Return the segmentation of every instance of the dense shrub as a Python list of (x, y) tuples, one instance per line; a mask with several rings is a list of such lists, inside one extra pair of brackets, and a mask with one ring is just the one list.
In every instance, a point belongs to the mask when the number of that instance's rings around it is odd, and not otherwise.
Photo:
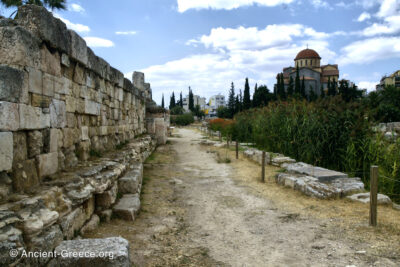
[(233, 130), (233, 120), (217, 118), (210, 121), (209, 122), (209, 128), (214, 131), (220, 131), (222, 135), (227, 136), (225, 137), (231, 138)]
[(190, 124), (194, 122), (194, 117), (192, 113), (184, 113), (186, 114), (178, 115), (171, 115), (170, 119), (172, 124), (174, 124), (180, 126), (185, 126)]
[(244, 142), (253, 142), (261, 149), (286, 155), (301, 161), (335, 170), (348, 172), (352, 176), (361, 177), (368, 187), (369, 183), (369, 172), (370, 166), (375, 164), (380, 166), (380, 190), (395, 199), (400, 201), (400, 140), (393, 144), (387, 141), (379, 134), (372, 132), (372, 125), (376, 121), (370, 121), (367, 109), (359, 102), (351, 102), (347, 103), (338, 96), (322, 99), (311, 103), (306, 101), (292, 100), (288, 102), (274, 102), (263, 108), (249, 110), (236, 115), (232, 132), (234, 138)]

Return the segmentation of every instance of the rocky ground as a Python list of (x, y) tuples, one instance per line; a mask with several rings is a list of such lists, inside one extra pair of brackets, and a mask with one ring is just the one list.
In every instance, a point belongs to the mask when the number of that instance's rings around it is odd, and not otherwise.
[[(232, 150), (198, 145), (202, 138), (200, 133), (191, 129), (177, 129), (169, 144), (158, 148), (145, 165), (141, 212), (134, 223), (115, 219), (108, 223), (101, 224), (97, 231), (86, 237), (97, 237), (122, 236), (130, 242), (131, 260), (135, 266), (399, 266), (400, 262), (400, 213), (388, 207), (380, 207), (380, 226), (375, 230), (367, 226), (368, 206), (360, 203), (354, 203), (344, 200), (316, 200), (275, 184), (273, 177), (279, 169), (274, 167), (267, 167), (267, 181), (264, 185), (258, 181), (260, 166), (246, 159), (234, 159)], [(217, 163), (225, 162), (225, 158), (230, 158), (232, 163)]]

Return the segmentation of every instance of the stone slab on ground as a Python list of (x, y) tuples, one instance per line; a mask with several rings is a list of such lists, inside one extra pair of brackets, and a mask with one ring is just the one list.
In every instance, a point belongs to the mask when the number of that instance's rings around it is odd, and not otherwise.
[(284, 164), (281, 166), (287, 170), (287, 171), (291, 173), (302, 174), (309, 176), (315, 177), (321, 182), (327, 182), (335, 180), (333, 179), (344, 178), (348, 178), (348, 175), (344, 173), (339, 172), (330, 170), (324, 168), (312, 166), (312, 165), (301, 162), (296, 162), (298, 163)]
[(122, 196), (122, 197), (118, 202), (113, 208), (113, 214), (125, 220), (131, 221), (135, 221), (135, 216), (139, 213), (140, 207), (141, 206), (140, 199), (138, 194), (127, 194)]
[[(359, 202), (367, 204), (370, 203), (370, 193), (369, 192), (365, 193), (360, 193), (345, 197), (348, 199)], [(377, 198), (378, 202), (378, 204), (387, 205), (391, 205), (392, 203), (391, 199), (387, 196), (383, 194), (378, 194)]]
[[(87, 239), (64, 241), (55, 249), (55, 253), (64, 253), (64, 256), (57, 257), (55, 261), (54, 266), (66, 267), (73, 266), (98, 267), (126, 267), (131, 266), (129, 258), (129, 243), (127, 240), (120, 237), (111, 237), (113, 238), (97, 239)], [(86, 252), (86, 255), (82, 254)]]
[(126, 173), (123, 177), (119, 179), (118, 184), (118, 188), (120, 193), (125, 194), (133, 194), (140, 193), (143, 176), (143, 164), (141, 163), (137, 163), (135, 164), (131, 164), (131, 170)]

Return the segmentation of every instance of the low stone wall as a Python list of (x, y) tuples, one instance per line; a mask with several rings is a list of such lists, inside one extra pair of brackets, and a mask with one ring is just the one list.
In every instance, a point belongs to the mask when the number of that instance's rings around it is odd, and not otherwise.
[[(31, 252), (39, 251), (46, 252), (52, 252), (64, 240), (76, 239), (88, 232), (95, 230), (101, 220), (109, 221), (112, 215), (125, 219), (133, 221), (140, 208), (140, 196), (143, 173), (143, 161), (153, 152), (157, 142), (149, 136), (134, 140), (118, 150), (106, 153), (102, 157), (95, 160), (80, 163), (74, 168), (55, 177), (42, 182), (41, 186), (29, 195), (13, 195), (9, 203), (0, 206), (0, 266), (10, 265), (27, 266), (45, 266), (52, 258), (21, 258), (22, 251)], [(10, 257), (9, 252), (13, 249), (18, 252), (18, 257)], [(78, 261), (77, 257), (69, 259), (58, 259), (67, 262)]]
[(28, 193), (47, 179), (61, 171), (76, 167), (78, 162), (87, 160), (91, 156), (107, 151), (130, 140), (146, 131), (145, 122), (146, 103), (151, 101), (151, 89), (149, 84), (145, 82), (143, 73), (135, 72), (133, 76), (133, 83), (124, 77), (122, 73), (109, 65), (106, 61), (95, 55), (82, 38), (72, 30), (67, 30), (66, 25), (42, 7), (27, 5), (19, 8), (15, 20), (0, 18), (0, 199), (0, 203), (6, 203), (12, 193)]

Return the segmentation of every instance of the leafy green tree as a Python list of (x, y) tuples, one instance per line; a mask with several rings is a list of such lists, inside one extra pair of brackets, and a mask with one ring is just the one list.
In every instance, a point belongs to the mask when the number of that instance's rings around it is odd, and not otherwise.
[(243, 100), (243, 110), (247, 110), (247, 109), (251, 108), (250, 90), (248, 79), (247, 77), (245, 81), (245, 86)]
[(170, 98), (170, 100), (169, 109), (172, 110), (176, 105), (174, 92), (173, 92)]
[(161, 107), (164, 108), (165, 108), (164, 99), (164, 94), (162, 94), (162, 98)]
[(336, 88), (337, 84), (336, 86), (336, 81), (334, 77), (332, 82), (331, 82), (329, 77), (328, 84), (328, 96), (335, 96), (337, 93)]
[(256, 92), (254, 93), (253, 102), (253, 107), (260, 107), (267, 106), (269, 102), (273, 100), (273, 94), (271, 93), (270, 92), (266, 85), (262, 85), (258, 87)]
[(193, 114), (196, 116), (200, 118), (203, 118), (205, 115), (204, 111), (202, 111), (200, 105), (197, 105), (194, 107)]
[(170, 110), (170, 114), (173, 115), (180, 115), (184, 114), (184, 110), (183, 107), (182, 107), (178, 105), (176, 106), (171, 109)]
[(227, 105), (229, 113), (229, 118), (233, 118), (233, 117), (235, 113), (235, 103), (236, 99), (235, 98), (234, 84), (232, 81), (231, 86), (231, 88), (229, 94), (228, 101), (228, 105)]
[(229, 118), (230, 114), (229, 115), (229, 110), (228, 108), (224, 106), (220, 106), (219, 108), (218, 106), (217, 112), (217, 116), (220, 118)]
[(188, 105), (189, 105), (188, 107), (190, 111), (193, 111), (194, 109), (194, 100), (193, 93), (190, 87), (189, 88), (189, 101)]

